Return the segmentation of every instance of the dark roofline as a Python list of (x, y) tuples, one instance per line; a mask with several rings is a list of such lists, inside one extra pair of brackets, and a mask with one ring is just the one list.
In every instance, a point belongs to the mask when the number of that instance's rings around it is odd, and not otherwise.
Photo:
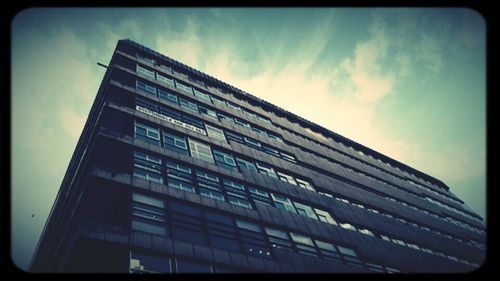
[(273, 111), (278, 112), (293, 120), (294, 119), (310, 128), (315, 130), (327, 136), (331, 136), (332, 138), (340, 141), (347, 145), (362, 151), (363, 153), (372, 155), (394, 166), (399, 167), (412, 173), (428, 181), (446, 189), (449, 190), (449, 187), (441, 181), (429, 175), (419, 171), (407, 165), (378, 152), (361, 144), (321, 126), (295, 114), (268, 102), (215, 78), (173, 59), (144, 46), (129, 39), (121, 39), (118, 43), (128, 44), (144, 51), (152, 55), (160, 58), (182, 69), (205, 79), (220, 87), (242, 96), (245, 98), (258, 103), (267, 107)]

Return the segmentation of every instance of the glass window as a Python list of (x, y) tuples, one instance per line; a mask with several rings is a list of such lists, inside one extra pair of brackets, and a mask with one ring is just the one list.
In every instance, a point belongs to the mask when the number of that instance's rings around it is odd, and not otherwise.
[(264, 122), (270, 124), (271, 124), (271, 120), (266, 117), (259, 115), (257, 115), (258, 119), (259, 119)]
[(217, 115), (220, 121), (221, 119), (221, 121), (225, 120), (231, 123), (234, 123), (234, 119), (231, 117), (227, 115), (223, 114), (219, 112), (218, 114), (217, 112)]
[(159, 226), (153, 222), (164, 223), (166, 219), (165, 208), (164, 202), (155, 198), (139, 194), (133, 193), (132, 200), (133, 200), (132, 207), (132, 213), (133, 217), (138, 218), (145, 219), (141, 221), (147, 224), (152, 222), (153, 226)]
[(238, 111), (241, 111), (241, 107), (237, 105), (230, 102), (227, 102), (227, 105), (228, 107)]
[(261, 145), (260, 142), (257, 141), (251, 138), (245, 137), (244, 138), (245, 143), (246, 143), (254, 147), (256, 147), (260, 149)]
[(176, 259), (176, 268), (178, 273), (211, 273), (212, 271), (211, 266), (209, 265), (201, 264), (182, 260)]
[(134, 202), (138, 202), (140, 203), (149, 205), (154, 206), (160, 208), (165, 208), (165, 204), (163, 200), (160, 200), (156, 198), (140, 194), (136, 193), (133, 193), (132, 195), (132, 199)]
[(287, 250), (292, 251), (292, 244), (290, 240), (289, 236), (287, 232), (272, 228), (267, 227), (266, 226), (265, 231), (268, 236), (269, 241), (271, 242), (271, 246), (274, 248), (286, 249)]
[(359, 232), (369, 236), (373, 236), (372, 237), (374, 236), (373, 232), (369, 231), (371, 230), (365, 229), (359, 229)]
[[(196, 176), (197, 174), (198, 179), (202, 179), (205, 183), (205, 180), (216, 183), (219, 183), (219, 178), (217, 176), (201, 171), (196, 171)], [(219, 185), (217, 184), (216, 184), (217, 186)]]
[(252, 130), (255, 132), (264, 136), (267, 136), (266, 132), (265, 131), (265, 130), (258, 128), (254, 126), (251, 126)]
[(220, 129), (207, 124), (205, 124), (206, 130), (209, 137), (215, 139), (222, 141), (225, 143), (227, 142), (225, 137), (224, 134), (223, 130)]
[(166, 149), (181, 153), (181, 154), (188, 155), (186, 138), (182, 136), (168, 132), (164, 131), (163, 133), (164, 141), (164, 146)]
[(192, 192), (194, 193), (195, 192), (193, 183), (189, 181), (184, 179), (177, 178), (173, 177), (175, 176), (169, 175), (168, 181), (168, 185), (169, 187), (179, 189), (185, 191)]
[[(204, 187), (200, 187), (199, 189), (200, 195), (211, 198), (216, 200), (225, 201), (224, 197), (222, 193), (222, 192), (211, 189), (206, 188)], [(202, 184), (199, 185), (202, 186)]]
[(241, 169), (245, 169), (255, 171), (257, 172), (257, 169), (254, 163), (241, 158), (235, 157), (237, 164), (240, 168)]
[(271, 193), (271, 195), (277, 208), (292, 212), (296, 213), (295, 209), (293, 206), (291, 201), (287, 198), (280, 195), (275, 194)]
[(297, 183), (293, 177), (287, 174), (281, 172), (277, 172), (278, 178), (283, 181), (289, 183), (293, 185), (297, 185)]
[(220, 105), (227, 106), (226, 101), (222, 99), (217, 96), (213, 95), (211, 95), (212, 100), (214, 104), (218, 104)]
[(332, 224), (337, 225), (337, 223), (328, 212), (315, 208), (314, 210), (316, 214), (317, 215), (319, 220), (324, 222)]
[(187, 93), (192, 95), (193, 93), (192, 89), (191, 87), (178, 82), (177, 80), (176, 82), (176, 88), (183, 92)]
[(244, 185), (231, 180), (225, 179), (223, 181), (225, 187), (227, 188), (239, 190), (244, 191), (245, 189)]
[(250, 124), (245, 121), (241, 119), (235, 117), (234, 119), (234, 123), (237, 125), (241, 126), (248, 129), (251, 129)]
[(256, 114), (244, 108), (242, 110), (244, 114), (251, 116), (256, 118), (257, 116)]
[(135, 132), (135, 138), (140, 139), (152, 144), (159, 145), (160, 145), (160, 137), (159, 130), (155, 128), (150, 127), (144, 124), (135, 121), (134, 134)]
[(150, 95), (156, 96), (156, 88), (146, 84), (140, 81), (136, 80), (136, 89)]
[(307, 181), (302, 179), (296, 178), (296, 179), (298, 186), (299, 186), (312, 191), (316, 191), (315, 190), (311, 183)]
[(132, 229), (140, 231), (158, 235), (162, 236), (166, 236), (167, 234), (165, 226), (162, 224), (157, 223), (139, 218), (133, 218), (131, 223), (131, 227)]
[(187, 109), (195, 112), (198, 113), (198, 107), (196, 103), (192, 102), (182, 98), (179, 98), (179, 100), (180, 106)]
[(290, 233), (291, 237), (294, 242), (303, 244), (311, 246), (315, 246), (314, 245), (312, 241), (311, 238), (303, 235), (291, 232)]
[(156, 74), (157, 79), (160, 83), (172, 88), (176, 87), (175, 86), (174, 81), (174, 79), (169, 78), (165, 76), (161, 75), (157, 72), (157, 76)]
[(298, 163), (297, 162), (294, 156), (291, 154), (286, 153), (281, 151), (280, 154), (282, 159), (283, 157), (283, 159), (294, 163)]
[(238, 142), (243, 143), (243, 137), (241, 135), (237, 134), (227, 131), (225, 132), (228, 139), (234, 141)]
[(238, 171), (236, 165), (235, 161), (232, 155), (228, 153), (227, 153), (217, 150), (214, 149), (213, 151), (215, 159), (216, 164), (219, 166), (236, 171)]
[(187, 124), (189, 124), (199, 128), (204, 131), (205, 128), (204, 123), (204, 122), (196, 118), (191, 117), (186, 115), (182, 115), (182, 121)]
[(356, 231), (356, 228), (352, 225), (348, 223), (340, 223), (340, 226), (345, 229)]
[(158, 105), (140, 96), (136, 96), (136, 106), (138, 106), (149, 109), (150, 110), (156, 112), (158, 112)]
[(155, 79), (155, 72), (146, 68), (143, 67), (138, 64), (137, 65), (136, 72), (140, 75), (152, 78), (153, 79)]
[(195, 88), (194, 89), (194, 95), (199, 98), (199, 99), (204, 100), (210, 103), (211, 102), (210, 95), (204, 92), (200, 91)]
[(217, 120), (218, 122), (217, 115), (216, 111), (213, 110), (200, 105), (199, 107), (198, 105), (199, 110), (201, 114), (213, 119)]
[(168, 162), (167, 165), (168, 168), (176, 170), (182, 172), (190, 174), (191, 173), (191, 169), (189, 167), (177, 164), (177, 163)]
[(189, 138), (189, 145), (192, 157), (199, 159), (206, 162), (213, 163), (214, 163), (214, 160), (211, 151), (210, 146), (207, 145), (193, 140)]
[(229, 192), (227, 194), (229, 203), (233, 204), (234, 205), (250, 209), (252, 209), (251, 203), (246, 199), (242, 198), (236, 194)]
[(170, 260), (169, 258), (158, 257), (131, 252), (130, 257), (130, 273), (171, 273)]
[(312, 207), (296, 202), (293, 202), (294, 205), (296, 209), (299, 214), (313, 219), (318, 219), (315, 214)]
[(249, 222), (241, 220), (236, 220), (236, 224), (238, 227), (239, 228), (256, 232), (262, 232), (262, 230), (260, 226), (256, 224)]
[(273, 134), (269, 132), (267, 132), (267, 133), (269, 137), (270, 138), (280, 142), (283, 142), (282, 138), (280, 136)]
[(353, 249), (341, 246), (336, 245), (338, 249), (342, 254), (354, 257), (357, 257), (358, 256), (354, 250)]
[(165, 90), (158, 89), (158, 91), (160, 99), (162, 99), (172, 103), (178, 104), (178, 99), (176, 94), (171, 93), (168, 91), (163, 91)]
[(161, 173), (161, 159), (151, 155), (146, 154), (141, 152), (135, 151), (134, 154), (134, 168), (133, 175), (144, 179), (160, 183), (163, 183), (163, 179)]
[(169, 187), (191, 192), (194, 192), (194, 186), (192, 181), (191, 170), (190, 168), (174, 163), (168, 162), (167, 167), (168, 185)]
[(279, 151), (273, 148), (266, 145), (262, 145), (262, 149), (267, 153), (273, 155), (277, 157), (280, 157), (280, 155)]
[(256, 163), (257, 168), (260, 173), (276, 178), (277, 178), (277, 176), (273, 168), (264, 164)]

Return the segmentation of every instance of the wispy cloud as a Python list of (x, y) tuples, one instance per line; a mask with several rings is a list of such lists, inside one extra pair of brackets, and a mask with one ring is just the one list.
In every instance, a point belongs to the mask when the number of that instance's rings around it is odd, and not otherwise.
[(421, 34), (421, 40), (415, 47), (416, 57), (422, 60), (431, 71), (435, 74), (439, 73), (443, 67), (442, 46), (440, 41), (430, 35), (426, 34)]

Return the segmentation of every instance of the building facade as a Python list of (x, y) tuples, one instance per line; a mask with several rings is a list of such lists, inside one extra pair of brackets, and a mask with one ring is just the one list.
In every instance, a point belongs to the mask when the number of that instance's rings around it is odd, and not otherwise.
[(485, 227), (482, 219), (453, 194), (443, 182), (216, 79), (129, 40), (120, 40), (114, 52), (39, 242), (31, 266), (34, 272), (115, 272), (119, 273), (246, 272), (412, 273), (427, 272), (469, 272), (479, 268), (485, 258)]

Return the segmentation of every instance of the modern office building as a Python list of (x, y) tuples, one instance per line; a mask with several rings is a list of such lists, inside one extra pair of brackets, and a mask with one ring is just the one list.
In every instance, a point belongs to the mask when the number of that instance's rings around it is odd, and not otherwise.
[(129, 40), (120, 40), (112, 57), (43, 232), (31, 265), (31, 270), (37, 272), (115, 272), (119, 273), (214, 272), (295, 272), (366, 273), (470, 272), (481, 266), (485, 258), (485, 226), (481, 217), (474, 213), (439, 180), (183, 64)]

